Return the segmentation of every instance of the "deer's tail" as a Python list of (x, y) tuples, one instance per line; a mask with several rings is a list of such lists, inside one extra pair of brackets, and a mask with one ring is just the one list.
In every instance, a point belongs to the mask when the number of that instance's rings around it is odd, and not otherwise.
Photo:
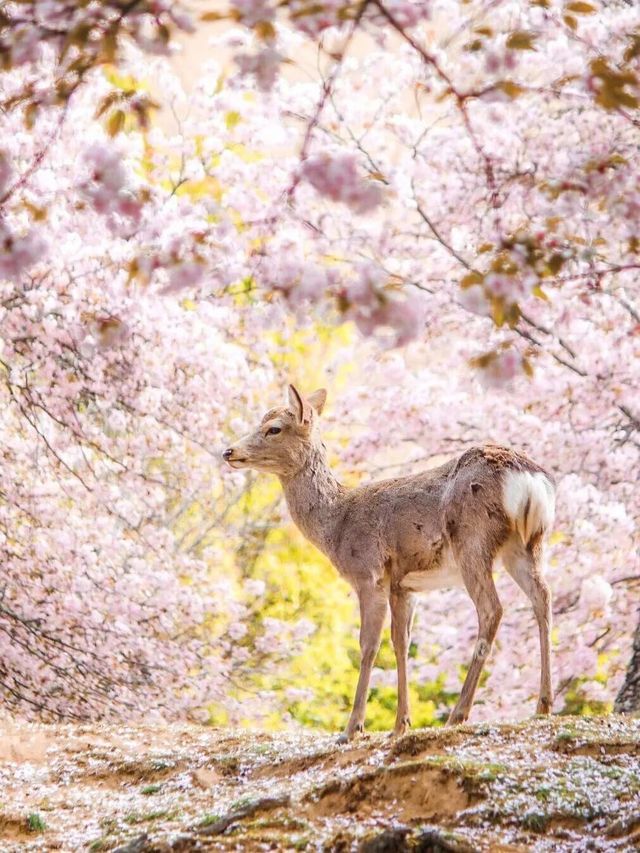
[(503, 480), (503, 501), (505, 511), (515, 530), (519, 535), (526, 548), (535, 536), (544, 535), (550, 528), (553, 523), (555, 511), (555, 489), (546, 475), (539, 471), (508, 470)]

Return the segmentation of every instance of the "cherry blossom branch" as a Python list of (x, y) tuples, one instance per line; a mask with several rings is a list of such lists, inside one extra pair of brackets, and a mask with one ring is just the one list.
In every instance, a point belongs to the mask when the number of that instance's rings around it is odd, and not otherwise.
[[(320, 95), (311, 120), (308, 124), (303, 138), (298, 157), (299, 162), (304, 162), (308, 155), (313, 137), (313, 133), (321, 118), (333, 87), (339, 75), (344, 58), (359, 27), (363, 16), (367, 8), (375, 0), (360, 0), (357, 10), (349, 27), (344, 41), (341, 48), (334, 56), (334, 65), (327, 79), (323, 82)], [(294, 176), (290, 185), (286, 192), (287, 203), (291, 204), (296, 189), (302, 177), (298, 171)]]

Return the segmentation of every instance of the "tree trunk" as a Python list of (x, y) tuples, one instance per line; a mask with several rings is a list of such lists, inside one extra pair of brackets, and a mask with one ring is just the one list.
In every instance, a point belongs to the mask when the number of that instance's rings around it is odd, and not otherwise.
[(640, 619), (639, 619), (634, 638), (632, 653), (624, 682), (615, 701), (614, 710), (619, 713), (640, 714)]

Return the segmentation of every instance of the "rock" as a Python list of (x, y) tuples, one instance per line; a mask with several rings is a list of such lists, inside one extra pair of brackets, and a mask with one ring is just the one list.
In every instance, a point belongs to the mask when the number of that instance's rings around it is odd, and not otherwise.
[(411, 830), (407, 827), (399, 827), (385, 830), (381, 833), (373, 837), (370, 837), (361, 842), (358, 848), (358, 853), (404, 853), (410, 849), (407, 843), (407, 836)]
[(148, 835), (147, 833), (143, 833), (130, 841), (126, 844), (116, 848), (113, 853), (142, 853), (147, 849)]

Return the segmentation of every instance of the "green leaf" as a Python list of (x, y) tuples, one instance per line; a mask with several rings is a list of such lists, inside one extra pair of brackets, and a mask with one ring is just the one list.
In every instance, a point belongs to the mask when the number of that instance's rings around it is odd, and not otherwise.
[(619, 72), (610, 67), (604, 57), (600, 57), (589, 64), (593, 75), (601, 80), (601, 86), (595, 98), (595, 102), (606, 109), (617, 109), (622, 106), (634, 109), (640, 105), (639, 99), (625, 88), (629, 86), (638, 86), (638, 77), (632, 71), (625, 71)]
[(577, 14), (592, 14), (597, 12), (597, 8), (592, 4), (587, 2), (583, 2), (583, 0), (575, 0), (575, 2), (568, 3), (565, 8), (570, 12), (573, 12)]
[(625, 51), (623, 57), (626, 62), (628, 62), (640, 56), (640, 33), (633, 33), (631, 36), (631, 40), (629, 45)]
[(106, 128), (109, 136), (114, 137), (124, 129), (125, 120), (125, 114), (123, 110), (115, 110), (109, 117)]
[(464, 290), (474, 285), (483, 283), (483, 277), (479, 272), (472, 271), (464, 276), (461, 280), (460, 285)]
[(35, 221), (42, 221), (46, 220), (47, 216), (47, 209), (43, 207), (40, 207), (28, 201), (23, 202), (26, 209), (27, 209)]
[(110, 31), (103, 37), (100, 47), (99, 59), (102, 63), (111, 64), (115, 64), (118, 52), (118, 43), (117, 38), (114, 32)]
[(505, 304), (503, 298), (493, 298), (491, 305), (492, 311), (491, 311), (493, 320), (496, 326), (500, 327), (505, 324), (506, 317)]
[(536, 285), (532, 290), (533, 295), (545, 301), (550, 301), (548, 296), (545, 292), (540, 285)]
[(469, 359), (469, 365), (475, 368), (486, 369), (497, 356), (495, 349), (478, 356)]
[(34, 126), (37, 115), (39, 111), (39, 105), (34, 102), (30, 102), (25, 109), (24, 114), (24, 119), (25, 125), (28, 130), (31, 130)]
[(559, 253), (554, 253), (547, 262), (547, 266), (551, 274), (556, 275), (561, 269), (565, 262), (563, 255)]
[(323, 3), (310, 3), (309, 5), (296, 10), (290, 13), (290, 18), (293, 20), (307, 16), (315, 15), (325, 11)]
[(505, 314), (505, 320), (511, 328), (515, 328), (520, 319), (520, 310), (519, 306), (516, 302), (512, 302), (506, 307)]
[(511, 80), (498, 81), (497, 87), (512, 99), (515, 99), (521, 95), (525, 90), (520, 86)]
[(230, 111), (225, 114), (225, 124), (227, 129), (231, 130), (237, 126), (241, 122), (242, 118), (241, 114), (236, 111)]
[(274, 25), (269, 21), (258, 21), (253, 28), (253, 29), (257, 36), (264, 41), (270, 41), (276, 38), (276, 31)]
[(506, 46), (511, 49), (524, 50), (536, 50), (534, 42), (537, 37), (534, 33), (522, 30), (511, 33), (506, 43)]
[(94, 115), (96, 119), (97, 118), (101, 117), (107, 110), (113, 106), (116, 101), (120, 98), (120, 93), (112, 91), (102, 99)]

